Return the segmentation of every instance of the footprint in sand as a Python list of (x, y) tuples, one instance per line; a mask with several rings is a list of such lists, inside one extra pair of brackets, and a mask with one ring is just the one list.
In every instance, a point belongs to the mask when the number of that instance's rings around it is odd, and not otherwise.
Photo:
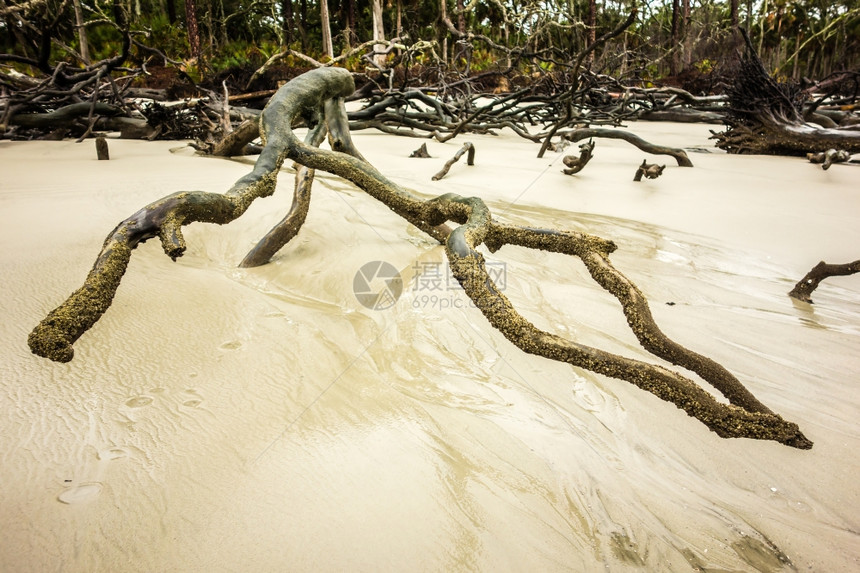
[(104, 487), (102, 481), (109, 465), (111, 461), (123, 458), (128, 457), (129, 453), (126, 449), (119, 447), (113, 447), (100, 450), (97, 455), (97, 463), (90, 473), (94, 477), (83, 482), (70, 486), (58, 495), (57, 499), (62, 503), (71, 504), (89, 503), (99, 497)]
[(242, 343), (238, 341), (235, 340), (222, 343), (219, 348), (223, 350), (235, 350), (241, 347)]
[(138, 408), (146, 406), (153, 402), (153, 398), (145, 395), (140, 395), (142, 396), (137, 396), (130, 399), (125, 402), (125, 405), (131, 408)]
[(58, 495), (58, 501), (68, 504), (76, 504), (89, 502), (97, 498), (100, 494), (103, 488), (103, 484), (97, 482), (83, 483), (69, 488)]
[(188, 394), (192, 395), (192, 397), (185, 401), (181, 405), (192, 408), (196, 408), (200, 406), (203, 402), (202, 398), (198, 395), (196, 390), (192, 389), (188, 389), (184, 391)]

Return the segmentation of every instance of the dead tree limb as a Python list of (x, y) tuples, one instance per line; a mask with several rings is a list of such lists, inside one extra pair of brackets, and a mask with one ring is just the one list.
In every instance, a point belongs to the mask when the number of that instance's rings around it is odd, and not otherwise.
[(683, 149), (667, 147), (651, 143), (632, 133), (618, 129), (598, 128), (581, 128), (562, 133), (560, 136), (569, 141), (576, 142), (585, 139), (599, 137), (624, 140), (639, 148), (647, 153), (672, 156), (676, 161), (678, 166), (687, 167), (693, 167), (693, 164)]
[(96, 114), (110, 116), (118, 114), (122, 111), (116, 106), (105, 103), (97, 103), (93, 106), (90, 102), (82, 102), (66, 105), (53, 111), (45, 113), (20, 113), (12, 115), (8, 124), (29, 128), (54, 129), (60, 127), (69, 126), (80, 120), (85, 119), (92, 111)]
[(807, 273), (794, 287), (788, 294), (793, 298), (812, 304), (811, 294), (818, 286), (822, 280), (834, 276), (847, 276), (860, 272), (860, 259), (854, 262), (843, 264), (828, 264), (823, 261), (820, 262)]
[(637, 169), (634, 176), (633, 181), (640, 182), (643, 176), (647, 179), (655, 179), (661, 176), (666, 166), (664, 165), (661, 166), (656, 164), (648, 164), (646, 159)]
[(475, 149), (473, 144), (467, 141), (455, 154), (452, 159), (448, 160), (439, 172), (432, 176), (432, 181), (437, 181), (443, 178), (448, 172), (452, 165), (460, 159), (464, 153), (468, 153), (467, 158), (467, 165), (471, 166), (474, 165)]
[(822, 164), (822, 169), (827, 171), (833, 163), (838, 163), (847, 162), (850, 158), (851, 154), (843, 150), (830, 149), (824, 152), (812, 153), (807, 153), (807, 158), (811, 163), (818, 164)]
[[(611, 265), (609, 255), (617, 248), (611, 241), (583, 233), (515, 226), (494, 221), (485, 203), (478, 197), (467, 198), (450, 193), (426, 201), (397, 186), (360, 156), (351, 141), (342, 98), (353, 91), (352, 75), (341, 69), (330, 68), (311, 71), (290, 82), (274, 96), (261, 116), (261, 132), (265, 146), (253, 170), (224, 194), (182, 191), (150, 204), (119, 224), (109, 235), (83, 286), (52, 312), (30, 333), (29, 346), (34, 353), (60, 362), (72, 360), (72, 344), (97, 321), (109, 306), (136, 245), (158, 235), (165, 252), (174, 260), (186, 250), (180, 227), (195, 221), (224, 224), (241, 215), (256, 198), (269, 195), (275, 190), (276, 177), (282, 162), (289, 158), (311, 169), (322, 169), (352, 182), (418, 228), (443, 242), (452, 272), (472, 301), (494, 327), (525, 352), (569, 363), (600, 374), (630, 382), (687, 412), (720, 436), (771, 440), (805, 450), (813, 446), (794, 423), (786, 421), (761, 403), (723, 366), (674, 342), (662, 333), (652, 318), (647, 302), (638, 288)], [(727, 398), (730, 404), (721, 403), (689, 378), (664, 367), (617, 355), (541, 331), (519, 314), (487, 273), (483, 256), (476, 250), (482, 243), (493, 253), (508, 244), (581, 257), (594, 281), (617, 298), (632, 330), (643, 347), (652, 354), (699, 375)], [(298, 140), (291, 127), (300, 116), (313, 129), (325, 119), (333, 150), (321, 149)], [(451, 220), (459, 225), (448, 233), (440, 226)]]
[(575, 174), (581, 171), (593, 156), (593, 152), (595, 145), (593, 141), (589, 141), (579, 146), (580, 152), (580, 156), (568, 155), (561, 159), (567, 168), (563, 170), (563, 174), (570, 175)]
[(238, 155), (242, 155), (247, 145), (260, 136), (259, 121), (248, 119), (243, 122), (235, 129), (224, 136), (214, 147), (211, 155), (225, 157), (230, 157)]

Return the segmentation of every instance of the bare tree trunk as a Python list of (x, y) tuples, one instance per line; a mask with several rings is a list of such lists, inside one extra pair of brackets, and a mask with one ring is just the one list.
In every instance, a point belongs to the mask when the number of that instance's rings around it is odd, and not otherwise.
[(294, 19), (293, 4), (292, 0), (281, 0), (282, 22), (282, 26), (284, 42), (289, 47), (294, 38), (293, 34), (295, 25)]
[(200, 55), (200, 41), (198, 23), (196, 12), (196, 0), (185, 0), (186, 16), (186, 27), (189, 43), (191, 58), (198, 58)]
[(356, 27), (356, 9), (355, 0), (348, 0), (342, 4), (344, 20), (346, 25), (345, 34), (345, 38), (348, 50), (352, 47), (354, 41), (359, 41), (357, 36)]
[(402, 0), (396, 0), (396, 30), (395, 37), (399, 38), (402, 37)]
[(327, 0), (320, 0), (320, 13), (322, 32), (323, 53), (333, 59), (334, 50), (332, 40), (328, 4)]
[[(596, 0), (589, 0), (587, 27), (588, 27), (586, 41), (586, 47), (592, 45), (596, 40), (596, 12), (597, 14)], [(592, 51), (587, 55), (585, 63), (589, 67), (593, 65), (594, 59), (594, 52)]]
[(692, 60), (692, 37), (689, 29), (691, 9), (690, 0), (683, 0), (682, 43), (683, 47), (681, 71), (685, 70), (690, 64)]
[(442, 35), (440, 43), (442, 53), (441, 56), (443, 62), (448, 63), (448, 33), (447, 26), (443, 23), (448, 19), (447, 10), (447, 0), (439, 0), (440, 4), (440, 21), (439, 26), (442, 31)]
[[(382, 0), (373, 0), (372, 5), (373, 29), (373, 41), (384, 41), (385, 37), (383, 21), (383, 15)], [(386, 55), (384, 54), (377, 54), (374, 58), (375, 63), (381, 67), (385, 65)], [(376, 50), (377, 46), (374, 46), (374, 50)]]
[(80, 0), (73, 0), (73, 4), (76, 20), (76, 24), (80, 46), (80, 55), (85, 65), (90, 65), (90, 57), (86, 29), (84, 25), (83, 15)]
[(302, 53), (306, 53), (308, 50), (307, 27), (307, 0), (301, 0), (300, 9), (299, 31), (301, 39), (301, 49)]
[(466, 30), (465, 7), (464, 0), (457, 0), (456, 2), (458, 14), (458, 30), (461, 34), (465, 34)]
[(675, 76), (677, 73), (677, 53), (673, 50), (676, 50), (678, 45), (680, 28), (680, 11), (679, 0), (673, 0), (672, 8), (670, 49), (674, 52), (669, 57), (670, 75)]
[(214, 26), (213, 19), (213, 0), (205, 0), (205, 27), (207, 32), (208, 42), (207, 41), (208, 49), (208, 53), (212, 53), (214, 46), (213, 30)]

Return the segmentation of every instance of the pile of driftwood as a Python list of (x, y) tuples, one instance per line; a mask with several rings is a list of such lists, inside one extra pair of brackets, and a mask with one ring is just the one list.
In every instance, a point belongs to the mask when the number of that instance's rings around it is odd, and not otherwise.
[[(850, 153), (860, 151), (860, 117), (855, 113), (858, 90), (842, 94), (838, 88), (851, 79), (858, 85), (860, 74), (844, 74), (808, 88), (779, 83), (768, 75), (749, 43), (725, 94), (696, 95), (678, 88), (625, 85), (619, 79), (591, 72), (581, 64), (588, 54), (633, 23), (630, 18), (577, 54), (571, 62), (559, 70), (526, 77), (517, 68), (517, 54), (513, 53), (506, 67), (466, 77), (447, 74), (440, 67), (398, 68), (411, 52), (433, 49), (424, 41), (408, 46), (392, 40), (390, 48), (401, 53), (390, 65), (353, 74), (363, 85), (353, 97), (362, 99), (363, 107), (349, 112), (350, 130), (373, 129), (397, 135), (446, 141), (466, 133), (487, 134), (506, 128), (531, 141), (541, 143), (539, 157), (567, 132), (611, 126), (638, 119), (725, 123), (729, 129), (715, 135), (717, 146), (734, 153), (807, 154), (836, 149)], [(79, 139), (117, 130), (126, 138), (167, 139), (190, 139), (201, 152), (224, 155), (254, 152), (246, 145), (257, 137), (259, 110), (245, 105), (262, 107), (276, 89), (230, 94), (224, 84), (214, 91), (197, 87), (195, 97), (168, 103), (166, 91), (138, 87), (147, 72), (145, 64), (135, 68), (124, 67), (133, 38), (128, 37), (119, 55), (76, 70), (61, 62), (52, 67), (27, 61), (42, 72), (34, 77), (0, 65), (0, 137), (18, 139), (75, 137)], [(264, 78), (281, 53), (264, 64), (252, 78)], [(338, 63), (338, 58), (324, 64), (305, 57), (310, 65), (324, 69)]]

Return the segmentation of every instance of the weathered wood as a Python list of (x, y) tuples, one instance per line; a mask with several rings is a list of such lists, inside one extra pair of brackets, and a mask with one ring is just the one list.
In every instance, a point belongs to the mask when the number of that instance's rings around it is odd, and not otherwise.
[(660, 166), (656, 164), (648, 164), (646, 159), (636, 170), (633, 180), (639, 182), (643, 176), (648, 179), (655, 179), (661, 176), (666, 166), (664, 165)]
[(822, 164), (822, 169), (827, 171), (833, 163), (839, 163), (846, 162), (850, 159), (851, 154), (843, 150), (830, 149), (824, 152), (812, 153), (807, 153), (807, 158), (811, 163), (818, 164)]
[(98, 160), (110, 160), (109, 154), (108, 143), (104, 137), (97, 137), (95, 141), (95, 145), (97, 153)]
[(730, 153), (751, 154), (804, 155), (809, 152), (820, 152), (833, 148), (855, 153), (860, 152), (860, 131), (850, 126), (824, 128), (814, 126), (806, 122), (803, 108), (806, 95), (798, 86), (790, 82), (779, 82), (768, 73), (755, 51), (746, 30), (740, 29), (747, 47), (727, 91), (730, 97), (730, 113), (727, 117), (728, 130), (712, 135), (717, 141), (716, 145)]
[(227, 157), (242, 155), (247, 145), (260, 136), (260, 128), (259, 121), (255, 119), (249, 119), (244, 121), (235, 129), (229, 133), (220, 141), (215, 145), (212, 151), (212, 155), (216, 156)]
[(598, 137), (623, 140), (637, 147), (641, 150), (652, 154), (673, 156), (680, 167), (693, 167), (693, 164), (683, 149), (667, 147), (651, 143), (632, 133), (619, 129), (597, 128), (581, 128), (561, 133), (561, 136), (571, 142), (577, 142), (581, 140)]
[(683, 123), (698, 123), (723, 124), (726, 114), (713, 111), (705, 111), (688, 108), (676, 108), (674, 109), (662, 109), (643, 112), (637, 119), (648, 121), (663, 121)]
[(410, 154), (410, 158), (430, 158), (426, 143), (422, 143), (422, 144), (419, 148), (415, 150)]
[(275, 89), (271, 89), (269, 90), (265, 90), (253, 92), (234, 95), (230, 95), (227, 99), (230, 103), (244, 101), (266, 98), (270, 97), (278, 91)]
[(261, 130), (264, 140), (271, 136), (252, 172), (239, 180), (224, 194), (191, 191), (174, 193), (144, 207), (123, 221), (109, 234), (95, 263), (82, 286), (42, 321), (29, 336), (29, 346), (34, 353), (60, 362), (70, 361), (74, 354), (72, 344), (84, 333), (92, 327), (109, 307), (130, 259), (132, 250), (141, 243), (154, 237), (160, 237), (164, 252), (174, 260), (183, 254), (186, 247), (181, 227), (194, 221), (225, 224), (242, 215), (255, 199), (274, 193), (277, 173), (288, 153), (286, 141), (292, 136), (290, 125), (294, 119), (301, 116), (312, 125), (321, 120), (323, 102), (328, 99), (349, 95), (354, 89), (352, 77), (346, 70), (332, 70), (325, 75), (307, 74), (289, 83), (291, 89), (280, 91), (262, 115)]
[[(628, 381), (685, 411), (722, 437), (742, 437), (771, 440), (804, 450), (813, 446), (794, 423), (788, 422), (762, 404), (723, 366), (672, 341), (661, 332), (651, 316), (647, 301), (638, 288), (611, 265), (609, 255), (617, 248), (611, 241), (583, 233), (523, 227), (494, 222), (484, 201), (450, 193), (425, 201), (394, 184), (360, 156), (349, 138), (343, 98), (354, 90), (350, 73), (332, 67), (309, 72), (291, 81), (272, 98), (262, 116), (261, 131), (265, 147), (252, 172), (238, 181), (227, 193), (179, 192), (152, 203), (119, 224), (108, 237), (83, 287), (45, 318), (31, 333), (28, 342), (33, 353), (65, 363), (73, 358), (72, 344), (101, 317), (110, 305), (134, 248), (141, 242), (158, 235), (167, 254), (175, 259), (186, 250), (180, 227), (193, 221), (226, 223), (241, 215), (256, 198), (273, 193), (280, 164), (289, 158), (311, 169), (322, 169), (349, 180), (421, 230), (444, 242), (452, 273), (487, 320), (522, 351), (579, 366), (596, 373)], [(687, 377), (661, 366), (620, 356), (541, 331), (517, 312), (486, 271), (483, 256), (476, 250), (482, 243), (493, 253), (507, 244), (581, 257), (594, 281), (618, 299), (630, 327), (645, 350), (671, 363), (693, 371), (724, 395), (730, 404), (721, 403)], [(290, 127), (299, 116), (313, 129), (325, 118), (333, 150), (320, 149), (299, 140)], [(459, 224), (453, 231), (441, 227), (447, 220)]]
[[(275, 254), (285, 245), (296, 236), (306, 219), (310, 203), (311, 191), (315, 170), (299, 164), (296, 172), (294, 194), (291, 206), (285, 217), (274, 226), (243, 259), (239, 266), (245, 268), (257, 267), (268, 263)], [(309, 130), (305, 139), (305, 143), (317, 148), (324, 140), (326, 133), (325, 124), (321, 122), (313, 129)]]
[(567, 168), (563, 170), (563, 174), (571, 175), (580, 172), (590, 160), (593, 156), (593, 150), (595, 146), (594, 141), (590, 141), (579, 146), (580, 152), (580, 156), (568, 155), (561, 159)]
[(468, 153), (467, 158), (467, 165), (471, 166), (474, 165), (475, 149), (474, 145), (467, 141), (455, 154), (452, 158), (446, 162), (442, 169), (430, 178), (434, 181), (442, 179), (448, 172), (452, 165), (460, 159), (464, 153)]
[(854, 262), (843, 264), (828, 264), (823, 261), (820, 262), (807, 273), (794, 287), (788, 294), (793, 298), (808, 303), (813, 303), (811, 296), (812, 292), (818, 287), (821, 281), (827, 278), (835, 276), (847, 276), (860, 272), (860, 259)]
[(20, 113), (12, 115), (8, 120), (8, 124), (29, 128), (54, 129), (71, 125), (78, 120), (87, 117), (91, 111), (95, 114), (109, 116), (118, 114), (121, 110), (115, 106), (103, 103), (92, 104), (88, 102), (82, 102), (68, 105), (51, 112), (43, 113)]

